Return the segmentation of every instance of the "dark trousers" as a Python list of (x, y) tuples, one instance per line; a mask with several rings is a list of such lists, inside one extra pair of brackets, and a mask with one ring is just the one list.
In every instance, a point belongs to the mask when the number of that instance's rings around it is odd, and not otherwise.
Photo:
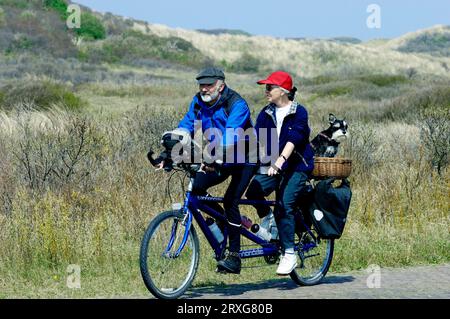
[[(276, 204), (274, 212), (274, 216), (276, 221), (281, 244), (284, 249), (294, 248), (295, 224), (295, 215), (298, 204), (298, 199), (304, 191), (308, 176), (302, 172), (286, 172), (282, 175), (271, 176), (259, 174), (253, 179), (246, 193), (246, 198), (254, 200), (262, 200), (275, 190), (276, 192)], [(269, 207), (264, 205), (255, 205), (259, 217), (265, 217), (269, 212)]]
[[(207, 189), (212, 186), (217, 185), (221, 183), (231, 176), (231, 181), (224, 195), (224, 208), (229, 224), (229, 248), (230, 252), (240, 252), (240, 235), (241, 217), (239, 209), (239, 201), (244, 193), (255, 171), (255, 166), (235, 165), (237, 166), (229, 166), (221, 170), (220, 175), (216, 172), (198, 173), (195, 178), (193, 188), (193, 194), (198, 195), (206, 195)], [(221, 212), (220, 205), (213, 205), (215, 204), (209, 206)]]

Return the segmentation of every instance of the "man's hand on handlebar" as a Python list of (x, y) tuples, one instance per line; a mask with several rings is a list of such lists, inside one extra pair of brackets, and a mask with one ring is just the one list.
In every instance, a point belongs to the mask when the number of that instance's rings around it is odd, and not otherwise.
[(158, 171), (164, 168), (165, 161), (164, 160), (162, 161), (158, 164), (155, 166), (155, 171)]

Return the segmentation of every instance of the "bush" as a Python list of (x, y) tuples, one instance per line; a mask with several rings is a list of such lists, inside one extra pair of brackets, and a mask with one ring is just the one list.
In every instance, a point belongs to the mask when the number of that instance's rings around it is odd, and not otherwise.
[(316, 94), (320, 97), (325, 97), (329, 96), (332, 97), (349, 94), (353, 91), (352, 87), (352, 83), (348, 81), (343, 81), (345, 82), (333, 82), (317, 86), (312, 89), (312, 92)]
[(74, 181), (79, 185), (89, 178), (90, 170), (96, 166), (93, 164), (102, 158), (101, 154), (103, 139), (91, 121), (85, 116), (71, 116), (67, 123), (59, 123), (63, 128), (53, 130), (33, 131), (30, 122), (25, 121), (19, 124), (20, 133), (20, 138), (13, 152), (19, 166), (19, 172), (22, 172), (21, 180), (25, 181), (29, 189), (42, 191), (48, 188), (56, 190), (60, 189), (65, 186), (71, 185)]
[(108, 38), (99, 45), (96, 43), (88, 43), (83, 49), (80, 57), (84, 60), (93, 63), (99, 63), (103, 62), (112, 63), (123, 63), (132, 64), (137, 60), (143, 60), (147, 59), (168, 61), (176, 64), (185, 65), (193, 67), (201, 67), (209, 63), (209, 59), (205, 56), (189, 42), (180, 38), (174, 37), (159, 37), (155, 35), (149, 35), (134, 31), (128, 31), (120, 36), (112, 36)]
[(232, 63), (227, 63), (224, 59), (221, 63), (225, 70), (227, 71), (239, 73), (255, 73), (259, 71), (261, 65), (261, 61), (247, 52), (246, 52), (241, 55), (241, 57)]
[(9, 54), (15, 52), (27, 51), (31, 49), (35, 45), (35, 41), (26, 35), (21, 34), (14, 38), (14, 39), (9, 45), (5, 52), (7, 54)]
[(400, 96), (390, 101), (378, 112), (381, 118), (379, 119), (397, 120), (412, 123), (417, 120), (417, 115), (428, 109), (444, 109), (450, 107), (450, 87), (440, 85), (436, 85), (418, 90), (411, 93)]
[(67, 86), (49, 81), (37, 82), (19, 82), (7, 85), (1, 88), (0, 89), (1, 102), (0, 106), (6, 110), (11, 109), (17, 106), (24, 106), (27, 108), (34, 108), (40, 110), (48, 109), (55, 105), (72, 110), (77, 110), (84, 106), (84, 102), (72, 93)]
[(58, 12), (61, 16), (61, 17), (65, 19), (67, 16), (67, 11), (68, 5), (66, 1), (62, 0), (45, 0), (44, 2), (44, 6), (48, 8), (50, 8)]
[(379, 162), (376, 152), (380, 145), (379, 141), (377, 138), (375, 129), (358, 122), (356, 122), (351, 125), (351, 132), (349, 140), (344, 144), (344, 152), (345, 156), (350, 158), (353, 160), (352, 173), (353, 175), (366, 176)]
[(360, 80), (374, 84), (378, 86), (383, 87), (390, 86), (396, 84), (402, 84), (408, 82), (408, 80), (405, 76), (401, 75), (376, 74), (372, 74), (370, 75), (360, 76), (359, 79)]
[[(87, 12), (81, 12), (81, 25), (79, 29), (75, 29), (75, 33), (79, 36), (83, 36), (87, 39), (91, 39), (95, 40), (100, 39), (104, 39), (106, 35), (106, 31), (104, 26), (98, 18), (92, 14)], [(51, 8), (60, 14), (61, 18), (65, 21), (68, 16), (67, 10), (68, 6), (67, 2), (63, 0), (45, 0), (44, 4), (46, 8)]]
[(446, 108), (437, 108), (431, 107), (422, 111), (420, 116), (421, 118), (421, 138), (426, 149), (427, 155), (430, 162), (440, 175), (449, 163), (450, 153), (450, 105)]
[(92, 14), (88, 13), (81, 13), (81, 24), (79, 29), (75, 29), (75, 31), (78, 36), (82, 36), (88, 39), (98, 40), (99, 39), (104, 39), (106, 36), (106, 32), (105, 28), (99, 19)]

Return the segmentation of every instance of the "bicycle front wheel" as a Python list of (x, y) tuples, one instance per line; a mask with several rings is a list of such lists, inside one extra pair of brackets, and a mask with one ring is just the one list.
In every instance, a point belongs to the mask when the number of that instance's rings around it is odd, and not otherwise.
[(159, 214), (149, 225), (142, 241), (140, 252), (140, 264), (141, 274), (145, 284), (149, 291), (157, 298), (170, 299), (174, 299), (180, 297), (190, 286), (195, 276), (198, 267), (199, 259), (199, 243), (197, 235), (193, 225), (191, 225), (185, 246), (178, 255), (176, 252), (180, 247), (184, 236), (186, 228), (182, 223), (184, 216), (180, 211), (169, 211)]
[(304, 286), (310, 286), (318, 284), (326, 274), (331, 264), (334, 248), (334, 239), (324, 239), (318, 238), (318, 234), (314, 228), (311, 230), (316, 237), (315, 241), (309, 233), (302, 233), (299, 242), (298, 250), (299, 264), (290, 274), (291, 278), (299, 285)]

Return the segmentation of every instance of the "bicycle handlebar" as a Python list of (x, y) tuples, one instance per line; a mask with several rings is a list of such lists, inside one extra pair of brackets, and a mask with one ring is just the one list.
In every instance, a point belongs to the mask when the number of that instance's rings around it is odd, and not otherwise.
[[(201, 168), (201, 164), (213, 168), (220, 173), (220, 170), (226, 167), (230, 167), (236, 164), (224, 163), (218, 160), (214, 161), (207, 161), (209, 162), (204, 161), (201, 163), (175, 163), (169, 158), (165, 158), (162, 156), (156, 157), (158, 158), (153, 158), (154, 153), (151, 149), (147, 154), (147, 158), (152, 166), (156, 167), (164, 162), (163, 169), (168, 172), (172, 170), (174, 167), (178, 167), (190, 173), (194, 173), (205, 172)], [(245, 163), (245, 165), (252, 166), (257, 166), (258, 164), (249, 163)]]

